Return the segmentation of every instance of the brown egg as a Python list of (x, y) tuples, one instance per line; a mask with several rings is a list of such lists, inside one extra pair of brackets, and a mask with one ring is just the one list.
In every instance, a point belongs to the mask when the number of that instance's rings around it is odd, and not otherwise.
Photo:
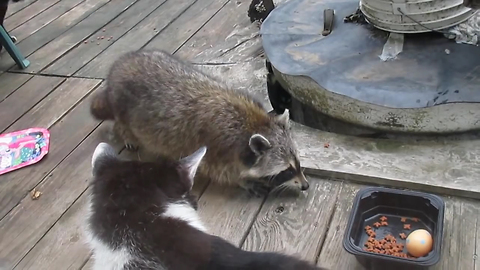
[(406, 246), (408, 253), (416, 257), (422, 257), (426, 255), (432, 250), (433, 240), (431, 234), (427, 231), (423, 229), (419, 229), (414, 231), (409, 234), (406, 240)]

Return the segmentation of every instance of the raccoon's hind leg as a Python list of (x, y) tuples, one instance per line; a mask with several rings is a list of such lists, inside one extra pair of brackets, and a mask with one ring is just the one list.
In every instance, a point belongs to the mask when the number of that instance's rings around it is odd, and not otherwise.
[(127, 150), (132, 151), (137, 151), (139, 148), (139, 143), (137, 139), (133, 133), (131, 131), (129, 127), (117, 121), (115, 121), (115, 123), (113, 127), (114, 133), (122, 139)]
[(267, 195), (271, 190), (271, 188), (261, 181), (256, 179), (254, 180), (246, 180), (240, 183), (239, 185), (244, 189), (251, 195), (258, 197), (263, 197)]

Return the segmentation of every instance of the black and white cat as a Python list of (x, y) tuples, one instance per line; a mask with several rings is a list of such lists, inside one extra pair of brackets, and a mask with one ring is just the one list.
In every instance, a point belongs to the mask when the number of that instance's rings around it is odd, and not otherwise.
[(247, 252), (218, 237), (208, 234), (196, 211), (196, 200), (190, 193), (196, 171), (207, 150), (204, 146), (189, 156), (178, 161), (162, 160), (155, 163), (121, 160), (113, 149), (106, 143), (100, 143), (96, 148), (92, 158), (93, 176), (90, 194), (90, 211), (88, 215), (87, 233), (90, 246), (93, 250), (94, 262), (93, 270), (129, 270), (133, 269), (180, 270), (243, 270), (254, 270), (258, 269), (267, 270), (320, 269), (296, 258), (274, 253)]

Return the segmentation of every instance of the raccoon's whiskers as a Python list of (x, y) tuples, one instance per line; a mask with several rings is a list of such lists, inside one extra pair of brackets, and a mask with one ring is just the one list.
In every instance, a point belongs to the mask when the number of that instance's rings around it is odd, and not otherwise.
[(267, 184), (271, 186), (272, 183), (275, 177), (275, 175), (271, 175), (273, 176), (269, 176), (267, 182)]
[(279, 195), (288, 189), (288, 187), (285, 183), (283, 184), (282, 184), (274, 188), (271, 192), (272, 194)]

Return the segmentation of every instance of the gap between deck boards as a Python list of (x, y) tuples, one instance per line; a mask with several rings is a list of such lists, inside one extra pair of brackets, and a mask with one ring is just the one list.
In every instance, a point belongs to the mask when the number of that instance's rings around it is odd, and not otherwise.
[[(65, 3), (65, 13), (61, 14), (50, 7), (16, 29), (30, 29), (31, 35), (24, 38), (19, 46), (40, 61), (34, 71), (63, 80), (75, 77), (87, 78), (98, 77), (102, 82), (111, 61), (118, 52), (143, 48), (162, 48), (199, 64), (220, 78), (226, 78), (240, 88), (260, 94), (268, 108), (261, 45), (256, 26), (248, 21), (246, 10), (250, 1), (202, 0), (184, 1), (171, 13), (157, 8), (140, 20), (131, 20), (124, 25), (119, 18), (140, 3), (123, 1), (127, 10), (118, 8), (100, 23), (88, 32), (80, 29), (99, 15), (111, 1), (101, 0), (91, 7), (82, 1), (64, 0), (57, 3)], [(372, 156), (379, 155), (387, 161), (391, 154), (378, 151), (378, 141), (358, 140), (348, 143), (351, 138), (316, 131), (294, 124), (294, 132), (297, 136), (303, 163), (309, 173), (324, 176), (314, 182), (307, 196), (292, 200), (283, 200), (272, 196), (256, 199), (248, 199), (242, 191), (203, 183), (197, 184), (195, 192), (200, 195), (200, 213), (211, 231), (248, 250), (270, 250), (293, 254), (334, 270), (346, 270), (357, 269), (358, 265), (353, 257), (346, 254), (341, 245), (341, 239), (354, 195), (360, 186), (342, 181), (347, 180), (448, 193), (449, 189), (414, 181), (406, 176), (407, 181), (388, 178), (397, 171), (383, 171), (383, 166), (401, 167), (409, 163), (375, 163), (375, 168), (368, 168), (368, 163), (359, 163), (362, 144), (373, 146)], [(52, 104), (56, 88), (37, 103), (33, 102), (30, 107), (10, 128), (19, 128), (30, 123), (52, 123), (52, 131), (59, 140), (52, 148), (56, 154), (36, 165), (7, 177), (12, 184), (21, 183), (18, 189), (25, 194), (11, 210), (3, 213), (10, 220), (24, 221), (31, 228), (24, 228), (24, 233), (30, 233), (17, 252), (11, 252), (16, 269), (55, 269), (53, 262), (78, 268), (91, 266), (90, 252), (78, 239), (80, 228), (77, 222), (82, 220), (80, 210), (85, 201), (86, 186), (62, 186), (60, 179), (65, 172), (74, 173), (65, 166), (79, 166), (74, 160), (89, 159), (100, 130), (108, 126), (88, 118), (88, 103), (92, 89), (85, 89), (85, 96), (72, 106), (62, 107), (66, 110), (59, 115), (39, 105)], [(445, 254), (440, 265), (435, 269), (470, 269), (468, 265), (476, 264), (476, 247), (480, 241), (470, 241), (478, 238), (478, 202), (447, 199), (446, 227), (455, 237), (445, 238)], [(95, 36), (105, 25), (126, 27), (117, 31), (119, 39), (106, 47), (82, 48), (82, 38)], [(34, 202), (30, 201), (28, 192), (33, 186), (49, 191), (60, 191), (61, 202), (53, 202), (47, 197)], [(23, 73), (14, 81), (17, 91), (38, 75), (25, 75), (28, 71), (16, 71), (0, 74), (0, 80), (12, 72)], [(81, 63), (62, 74), (59, 70), (78, 55), (85, 57)], [(49, 217), (28, 213), (29, 208), (55, 212), (55, 217)], [(54, 50), (63, 40), (71, 41), (75, 46), (62, 48), (61, 53)], [(30, 110), (42, 112), (50, 116), (44, 119), (31, 118)], [(467, 191), (457, 187), (456, 195), (475, 197)], [(33, 26), (43, 18), (51, 20), (47, 25)], [(453, 228), (461, 227), (464, 221), (471, 225), (456, 233)], [(162, 25), (157, 33), (152, 33), (152, 26)], [(171, 0), (167, 0), (168, 5), (163, 7), (175, 8)], [(331, 148), (325, 150), (323, 143), (330, 142)], [(12, 98), (13, 92), (5, 94), (4, 99)], [(88, 172), (82, 172), (77, 178), (85, 178)], [(9, 225), (6, 219), (2, 219), (3, 228)], [(55, 57), (42, 57), (54, 51)], [(334, 176), (338, 181), (324, 180)], [(26, 9), (19, 7), (15, 15)], [(309, 225), (308, 220), (319, 221)], [(89, 166), (80, 162), (83, 169)], [(82, 49), (92, 54), (80, 53)], [(403, 158), (409, 158), (403, 150)], [(17, 226), (10, 224), (11, 231)], [(407, 171), (401, 170), (404, 178)], [(45, 196), (56, 194), (47, 192)], [(76, 194), (67, 194), (73, 190)]]

